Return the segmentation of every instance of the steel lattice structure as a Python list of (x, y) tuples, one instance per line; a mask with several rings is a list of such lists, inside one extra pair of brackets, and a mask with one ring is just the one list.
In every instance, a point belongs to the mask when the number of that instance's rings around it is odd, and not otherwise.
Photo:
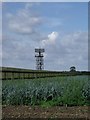
[(38, 48), (40, 49), (35, 49), (35, 52), (38, 54), (35, 55), (36, 59), (36, 68), (37, 70), (41, 70), (44, 69), (44, 61), (43, 57), (44, 57), (42, 53), (45, 52), (45, 49)]

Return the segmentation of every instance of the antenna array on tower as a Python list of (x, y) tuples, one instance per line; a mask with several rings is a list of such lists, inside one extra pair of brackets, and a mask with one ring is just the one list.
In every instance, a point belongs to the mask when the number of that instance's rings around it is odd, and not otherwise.
[(40, 49), (35, 49), (35, 52), (38, 54), (35, 55), (36, 59), (36, 68), (37, 70), (41, 70), (44, 69), (44, 61), (43, 57), (44, 57), (42, 53), (45, 52), (45, 49), (38, 48)]

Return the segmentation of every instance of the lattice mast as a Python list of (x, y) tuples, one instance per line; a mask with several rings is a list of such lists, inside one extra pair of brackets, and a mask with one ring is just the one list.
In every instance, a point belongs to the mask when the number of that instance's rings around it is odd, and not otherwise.
[(38, 48), (40, 49), (35, 49), (35, 52), (38, 54), (35, 55), (36, 59), (36, 69), (39, 70), (43, 70), (44, 68), (44, 61), (43, 57), (44, 57), (42, 53), (45, 52), (45, 49)]

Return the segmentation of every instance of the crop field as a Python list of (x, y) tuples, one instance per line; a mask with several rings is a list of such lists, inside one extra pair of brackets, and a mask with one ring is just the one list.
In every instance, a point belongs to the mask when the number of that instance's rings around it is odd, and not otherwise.
[(85, 75), (80, 75), (82, 76), (67, 76), (57, 77), (41, 78), (35, 79), (13, 80), (8, 80), (2, 81), (2, 104), (5, 105), (28, 105), (32, 106), (37, 105), (44, 107), (57, 106), (77, 106), (90, 105), (90, 93), (89, 76)]

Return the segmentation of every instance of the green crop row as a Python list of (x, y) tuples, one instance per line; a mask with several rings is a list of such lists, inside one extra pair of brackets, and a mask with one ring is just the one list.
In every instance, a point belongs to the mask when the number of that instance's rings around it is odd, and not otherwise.
[(51, 106), (60, 105), (58, 106), (65, 105), (71, 106), (80, 105), (90, 105), (90, 101), (89, 103), (90, 97), (90, 89), (88, 76), (69, 76), (65, 77), (60, 77), (42, 78), (30, 80), (10, 80), (2, 81), (2, 104), (5, 105), (36, 105), (47, 106)]

